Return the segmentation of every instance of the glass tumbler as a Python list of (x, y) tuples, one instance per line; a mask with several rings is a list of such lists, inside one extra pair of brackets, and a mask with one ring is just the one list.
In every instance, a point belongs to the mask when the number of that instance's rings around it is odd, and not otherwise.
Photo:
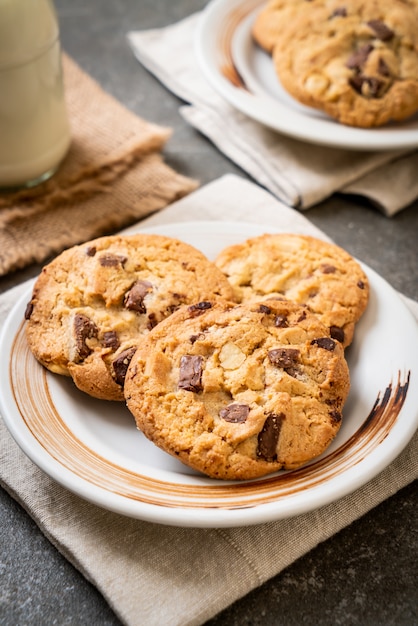
[(56, 170), (69, 149), (71, 139), (69, 122), (65, 103), (58, 21), (52, 0), (0, 0), (0, 188), (5, 189), (34, 186), (50, 177)]

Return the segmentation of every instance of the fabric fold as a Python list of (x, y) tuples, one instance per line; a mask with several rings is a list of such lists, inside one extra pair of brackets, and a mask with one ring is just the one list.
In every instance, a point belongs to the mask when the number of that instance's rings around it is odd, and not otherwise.
[[(211, 140), (217, 148), (232, 160), (254, 179), (291, 207), (306, 209), (327, 198), (335, 192), (348, 193), (359, 193), (369, 199), (382, 211), (389, 216), (404, 208), (418, 197), (418, 181), (415, 175), (417, 152), (400, 150), (369, 152), (333, 148), (306, 143), (276, 132), (249, 118), (228, 104), (212, 87), (204, 76), (194, 52), (196, 32), (201, 13), (196, 13), (181, 21), (164, 28), (144, 31), (132, 31), (127, 34), (128, 41), (137, 59), (171, 91), (187, 103), (180, 108), (181, 114), (188, 122)], [(387, 176), (392, 170), (393, 161), (394, 175), (390, 177), (393, 184), (386, 184)], [(400, 167), (402, 172), (400, 179), (395, 173)]]
[[(199, 529), (164, 526), (126, 517), (100, 508), (78, 497), (55, 482), (27, 458), (16, 444), (0, 418), (0, 482), (9, 493), (19, 501), (58, 550), (94, 584), (126, 626), (199, 626), (236, 600), (281, 571), (297, 559), (414, 480), (418, 474), (418, 434), (414, 437), (398, 458), (367, 484), (339, 500), (305, 514), (256, 526), (218, 529)], [(240, 177), (228, 175), (207, 185), (142, 221), (138, 226), (151, 228), (160, 224), (201, 220), (245, 221), (327, 238), (300, 213), (280, 203), (272, 195)], [(28, 286), (27, 282), (0, 296), (0, 321), (4, 320), (10, 309)], [(418, 320), (418, 304), (404, 297), (404, 301)], [(122, 232), (132, 232), (132, 227)]]

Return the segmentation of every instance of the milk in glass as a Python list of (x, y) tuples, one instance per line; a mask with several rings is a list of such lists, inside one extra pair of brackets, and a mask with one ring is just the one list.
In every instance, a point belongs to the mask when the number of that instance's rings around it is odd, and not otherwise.
[(48, 178), (54, 173), (67, 152), (70, 144), (70, 130), (64, 96), (58, 23), (52, 0), (0, 0), (0, 187), (5, 188), (34, 185)]

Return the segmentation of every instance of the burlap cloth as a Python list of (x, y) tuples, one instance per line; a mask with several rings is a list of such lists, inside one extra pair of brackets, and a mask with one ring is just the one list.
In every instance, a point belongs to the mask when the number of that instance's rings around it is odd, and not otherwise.
[(0, 195), (0, 276), (34, 262), (39, 262), (69, 246), (121, 228), (163, 207), (193, 190), (197, 183), (177, 173), (165, 164), (160, 153), (171, 133), (170, 129), (151, 124), (131, 112), (105, 91), (70, 58), (64, 54), (63, 63), (66, 98), (72, 133), (72, 143), (68, 154), (58, 171), (50, 180), (32, 190)]
[[(49, 478), (22, 453), (9, 434), (0, 417), (0, 480), (5, 489), (22, 504), (50, 540), (101, 592), (126, 626), (196, 626), (203, 623), (228, 605), (282, 570), (309, 550), (358, 518), (416, 478), (418, 474), (418, 433), (398, 458), (367, 484), (336, 502), (296, 517), (251, 527), (215, 529), (200, 529), (167, 527), (124, 517), (97, 507), (72, 494)], [(325, 237), (301, 213), (287, 207), (253, 184), (230, 174), (202, 188), (141, 222), (141, 227), (192, 220), (234, 220), (268, 224), (287, 230)], [(0, 322), (4, 318), (27, 284), (12, 289), (0, 297)], [(405, 298), (405, 302), (418, 320), (418, 304)]]

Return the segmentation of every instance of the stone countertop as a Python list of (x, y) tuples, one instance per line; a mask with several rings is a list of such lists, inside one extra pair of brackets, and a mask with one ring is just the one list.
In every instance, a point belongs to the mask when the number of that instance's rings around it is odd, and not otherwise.
[[(418, 623), (417, 568), (417, 483), (407, 487), (318, 547), (279, 574), (208, 622), (207, 626), (275, 625), (298, 626), (305, 624), (329, 625), (346, 624), (411, 626)], [(213, 145), (184, 121), (177, 109), (182, 102), (170, 93), (136, 61), (126, 41), (128, 30), (163, 27), (203, 8), (207, 3), (203, 0), (122, 0), (106, 3), (101, 0), (56, 0), (63, 48), (109, 92), (140, 116), (173, 129), (174, 133), (165, 150), (165, 160), (181, 173), (195, 178), (204, 184), (226, 173), (245, 174), (217, 151)], [(49, 542), (22, 508), (4, 491), (0, 489), (0, 625), (88, 625), (115, 626), (120, 623), (101, 595)], [(418, 301), (418, 201), (389, 220), (363, 199), (334, 196), (304, 214), (339, 244), (374, 269), (396, 288)], [(40, 268), (34, 266), (0, 280), (0, 292), (36, 273)]]

